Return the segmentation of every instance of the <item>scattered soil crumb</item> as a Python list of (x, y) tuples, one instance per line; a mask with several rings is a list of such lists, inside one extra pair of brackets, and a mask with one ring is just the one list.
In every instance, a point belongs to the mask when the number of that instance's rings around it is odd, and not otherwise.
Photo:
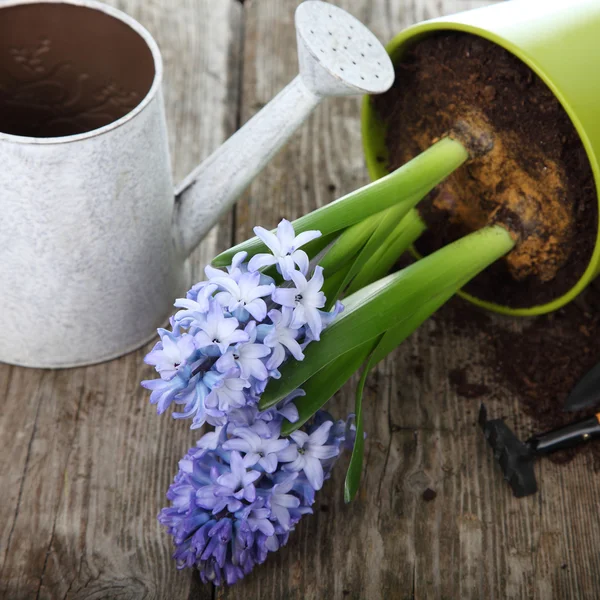
[(463, 367), (451, 370), (448, 375), (451, 384), (457, 393), (459, 395), (465, 398), (472, 399), (478, 398), (489, 395), (490, 390), (487, 386), (483, 384), (469, 383), (468, 378), (468, 367)]
[(430, 488), (428, 488), (423, 492), (422, 496), (424, 501), (429, 502), (434, 500), (437, 496), (437, 492)]

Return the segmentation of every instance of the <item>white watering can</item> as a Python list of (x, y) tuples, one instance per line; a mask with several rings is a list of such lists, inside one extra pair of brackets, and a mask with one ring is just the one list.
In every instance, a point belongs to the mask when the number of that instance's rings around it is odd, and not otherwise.
[(173, 300), (191, 284), (186, 259), (202, 238), (324, 97), (385, 92), (393, 83), (394, 71), (387, 54), (373, 34), (351, 15), (323, 1), (308, 1), (299, 5), (296, 14), (300, 75), (173, 191), (161, 86), (163, 66), (157, 43), (141, 25), (123, 13), (92, 0), (8, 0), (0, 4), (0, 361), (32, 367), (65, 367), (95, 363), (122, 355), (150, 340), (172, 310)]

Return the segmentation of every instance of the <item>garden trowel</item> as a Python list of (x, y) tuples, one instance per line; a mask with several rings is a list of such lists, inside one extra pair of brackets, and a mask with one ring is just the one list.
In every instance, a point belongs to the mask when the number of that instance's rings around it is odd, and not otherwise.
[(482, 403), (479, 414), (479, 423), (489, 444), (492, 448), (505, 478), (511, 487), (515, 497), (522, 497), (536, 493), (537, 487), (533, 465), (536, 458), (561, 450), (574, 447), (595, 439), (600, 439), (600, 413), (590, 417), (551, 431), (533, 436), (524, 442), (520, 440), (502, 419), (487, 420), (487, 409)]

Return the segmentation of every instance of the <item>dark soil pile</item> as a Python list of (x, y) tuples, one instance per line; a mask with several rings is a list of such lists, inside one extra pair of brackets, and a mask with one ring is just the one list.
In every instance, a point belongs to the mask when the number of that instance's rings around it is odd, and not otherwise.
[[(600, 361), (600, 281), (596, 281), (574, 302), (554, 313), (529, 320), (522, 333), (515, 326), (516, 320), (490, 315), (456, 297), (433, 318), (447, 323), (456, 334), (467, 336), (472, 343), (477, 345), (485, 367), (490, 368), (497, 385), (492, 389), (469, 381), (469, 366), (453, 369), (448, 374), (449, 381), (459, 396), (475, 403), (474, 409), (500, 390), (508, 390), (517, 397), (523, 410), (533, 421), (533, 430), (517, 432), (524, 439), (532, 434), (550, 430), (594, 414), (600, 407), (576, 413), (565, 413), (561, 408), (576, 383), (592, 367)], [(577, 449), (554, 454), (551, 459), (558, 462), (568, 462), (579, 450), (593, 453), (595, 470), (600, 470), (600, 443), (594, 442)], [(503, 414), (492, 414), (491, 418), (508, 416)], [(509, 420), (508, 425), (513, 427), (514, 423)]]
[[(600, 288), (596, 285), (579, 301), (568, 305), (554, 314), (537, 318), (521, 336), (507, 331), (500, 331), (493, 342), (498, 366), (498, 375), (519, 397), (525, 412), (536, 420), (538, 433), (565, 425), (578, 419), (593, 415), (600, 407), (577, 413), (564, 413), (563, 405), (574, 386), (590, 369), (600, 361)], [(594, 455), (595, 469), (600, 469), (600, 445), (592, 442), (590, 449)], [(562, 452), (552, 457), (556, 461), (565, 461), (574, 456), (576, 450)]]
[(415, 156), (441, 137), (449, 135), (463, 141), (467, 138), (487, 141), (482, 151), (432, 192), (418, 207), (429, 227), (417, 246), (425, 254), (489, 223), (500, 223), (513, 232), (519, 241), (516, 249), (473, 281), (467, 289), (476, 296), (513, 307), (531, 306), (548, 302), (569, 290), (585, 270), (594, 247), (597, 229), (597, 200), (591, 167), (577, 134), (568, 116), (545, 84), (522, 62), (498, 46), (479, 37), (458, 33), (442, 33), (418, 42), (397, 67), (396, 82), (391, 91), (375, 99), (375, 108), (388, 125), (389, 169), (396, 168)]

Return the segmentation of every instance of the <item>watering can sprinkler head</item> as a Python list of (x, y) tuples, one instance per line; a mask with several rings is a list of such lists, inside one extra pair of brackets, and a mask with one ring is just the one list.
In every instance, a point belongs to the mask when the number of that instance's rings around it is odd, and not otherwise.
[(379, 94), (388, 90), (394, 82), (394, 69), (390, 58), (381, 44), (371, 31), (350, 14), (336, 6), (317, 0), (309, 0), (299, 5), (295, 17), (297, 35), (300, 75), (306, 87), (318, 96), (341, 96), (363, 94)]
[(377, 39), (362, 23), (342, 9), (320, 0), (307, 0), (298, 6), (295, 17), (300, 74), (265, 107), (250, 120), (183, 181), (176, 191), (177, 200), (174, 215), (174, 236), (176, 245), (182, 256), (189, 254), (218, 220), (234, 203), (246, 188), (324, 97), (383, 93), (393, 85), (394, 69), (386, 50)]

